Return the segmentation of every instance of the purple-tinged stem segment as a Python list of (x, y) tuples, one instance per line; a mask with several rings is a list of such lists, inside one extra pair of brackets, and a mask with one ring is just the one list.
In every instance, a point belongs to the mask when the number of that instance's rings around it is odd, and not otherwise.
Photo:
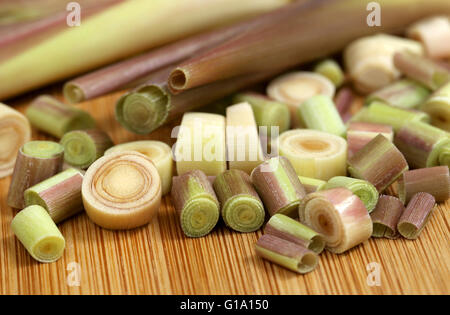
[(397, 224), (399, 220), (405, 209), (404, 205), (398, 198), (391, 196), (385, 195), (381, 195), (378, 201), (377, 205), (375, 209), (370, 215), (372, 219), (373, 225), (373, 230), (372, 237), (383, 237), (391, 239), (395, 239), (399, 237), (397, 230)]
[(393, 141), (394, 134), (392, 126), (387, 125), (371, 123), (357, 122), (351, 122), (348, 126), (347, 132), (348, 154), (348, 158), (352, 157), (355, 153), (359, 151), (367, 144), (379, 134), (381, 134), (386, 137), (389, 141)]
[(343, 88), (339, 89), (335, 97), (335, 105), (343, 121), (346, 122), (351, 118), (351, 113), (350, 111), (352, 106), (355, 99), (355, 95), (353, 91), (350, 87), (341, 87)]

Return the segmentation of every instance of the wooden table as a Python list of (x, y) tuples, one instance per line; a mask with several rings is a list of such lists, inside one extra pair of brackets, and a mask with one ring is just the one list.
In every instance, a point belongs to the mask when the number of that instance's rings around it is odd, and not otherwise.
[[(450, 201), (437, 206), (427, 226), (417, 241), (373, 239), (343, 255), (334, 255), (327, 252), (322, 253), (318, 269), (306, 275), (298, 275), (255, 257), (253, 246), (261, 232), (245, 234), (233, 232), (221, 225), (205, 238), (189, 239), (183, 235), (169, 197), (164, 197), (158, 217), (147, 226), (130, 231), (114, 232), (102, 229), (92, 223), (84, 213), (59, 225), (67, 243), (64, 256), (58, 262), (51, 264), (40, 264), (32, 259), (12, 233), (10, 223), (16, 212), (6, 205), (6, 199), (10, 178), (0, 179), (0, 294), (433, 294), (450, 294), (450, 233)], [(170, 139), (170, 132), (175, 123), (147, 137), (137, 136), (126, 131), (115, 121), (113, 112), (114, 102), (118, 93), (79, 105), (95, 117), (101, 127), (111, 135), (116, 144), (141, 139), (156, 139), (173, 143), (175, 139)], [(23, 112), (30, 100), (39, 93), (45, 92), (58, 96), (61, 87), (57, 86), (8, 102)], [(378, 263), (380, 268), (380, 286), (369, 286), (367, 281), (369, 274), (368, 263)], [(34, 131), (34, 139), (46, 139), (45, 135)]]

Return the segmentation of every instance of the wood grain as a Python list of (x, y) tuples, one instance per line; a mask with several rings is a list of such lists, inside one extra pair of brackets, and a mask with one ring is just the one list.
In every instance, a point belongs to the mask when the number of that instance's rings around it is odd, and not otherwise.
[[(322, 254), (318, 268), (314, 272), (301, 276), (255, 257), (253, 246), (261, 232), (245, 234), (230, 231), (221, 224), (209, 236), (198, 239), (189, 239), (182, 234), (170, 197), (164, 197), (158, 217), (147, 226), (132, 231), (114, 232), (102, 229), (95, 225), (83, 214), (61, 224), (60, 229), (66, 239), (67, 245), (63, 258), (52, 264), (39, 264), (32, 259), (12, 233), (10, 223), (16, 211), (6, 205), (6, 196), (10, 181), (10, 177), (0, 180), (0, 294), (433, 294), (450, 294), (450, 252), (449, 221), (450, 201), (437, 206), (430, 221), (417, 241), (373, 239), (343, 255)], [(170, 130), (177, 122), (156, 132), (149, 137), (136, 136), (123, 129), (114, 119), (113, 105), (118, 93), (79, 105), (93, 114), (102, 128), (118, 143), (142, 139), (158, 139), (172, 144), (175, 140), (170, 138)], [(372, 262), (379, 263), (381, 268), (381, 286), (371, 286), (367, 285), (367, 265)], [(30, 100), (38, 94), (34, 93), (10, 103), (23, 112)], [(60, 86), (39, 91), (59, 96)], [(76, 282), (74, 266), (80, 266), (80, 286), (73, 286)], [(34, 139), (51, 139), (34, 131)]]

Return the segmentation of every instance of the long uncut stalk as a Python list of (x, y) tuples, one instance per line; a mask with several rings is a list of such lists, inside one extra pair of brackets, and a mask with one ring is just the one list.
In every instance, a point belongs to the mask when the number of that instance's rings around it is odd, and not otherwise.
[(393, 141), (394, 134), (393, 130), (391, 126), (379, 124), (359, 122), (350, 122), (347, 129), (348, 156), (351, 157), (360, 150), (368, 143), (379, 134), (381, 134), (386, 137), (389, 141)]
[(408, 239), (417, 239), (431, 216), (435, 205), (435, 200), (433, 196), (425, 192), (419, 192), (412, 197), (405, 210), (399, 220), (397, 227), (399, 233), (404, 237)]
[(1, 146), (0, 155), (0, 178), (8, 176), (12, 174), (17, 155), (17, 153), (22, 145), (29, 141), (31, 137), (31, 127), (26, 117), (19, 112), (1, 103), (0, 104), (0, 148)]
[(306, 177), (302, 176), (298, 176), (300, 181), (304, 187), (307, 194), (320, 190), (325, 186), (327, 182), (322, 180)]
[(144, 155), (133, 151), (126, 151), (109, 154), (99, 159), (90, 166), (84, 177), (82, 185), (82, 195), (84, 207), (89, 218), (98, 225), (104, 228), (115, 230), (132, 229), (149, 223), (158, 212), (161, 201), (161, 183), (159, 175), (152, 161)]
[(437, 16), (421, 20), (415, 23), (408, 28), (407, 33), (408, 37), (421, 41), (425, 48), (426, 52), (429, 57), (434, 59), (443, 58), (450, 58), (450, 43), (448, 39), (450, 38), (450, 24), (449, 17), (445, 16)]
[(450, 132), (450, 81), (434, 93), (432, 95), (423, 105), (420, 109), (427, 113), (431, 116), (431, 124), (449, 132)]
[(383, 237), (387, 238), (392, 239), (398, 238), (397, 224), (399, 220), (405, 209), (404, 205), (402, 203), (398, 198), (391, 196), (386, 195), (382, 195), (379, 199), (375, 209), (371, 214), (371, 218), (373, 223), (373, 237)]

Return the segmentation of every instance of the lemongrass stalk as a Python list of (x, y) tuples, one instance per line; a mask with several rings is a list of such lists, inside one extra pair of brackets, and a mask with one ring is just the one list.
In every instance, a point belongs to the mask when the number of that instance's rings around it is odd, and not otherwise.
[(411, 168), (422, 168), (442, 165), (446, 165), (450, 167), (450, 137), (448, 133), (436, 127), (420, 122), (410, 122), (404, 126), (395, 136), (394, 142), (398, 149), (402, 152)]
[(89, 218), (98, 225), (106, 229), (117, 230), (131, 229), (148, 224), (156, 215), (159, 209), (161, 201), (161, 183), (159, 175), (152, 161), (144, 155), (134, 151), (123, 151), (109, 154), (95, 161), (88, 169), (84, 177), (82, 185), (82, 195), (84, 207)]
[(371, 217), (373, 224), (373, 230), (372, 237), (383, 237), (391, 239), (394, 239), (398, 237), (397, 224), (405, 209), (404, 205), (402, 203), (398, 198), (391, 196), (385, 195), (381, 195), (376, 206), (375, 210), (371, 213)]
[(40, 206), (36, 205), (33, 205), (22, 210), (15, 216), (11, 223), (11, 227), (14, 233), (33, 258), (42, 263), (49, 263), (57, 261), (63, 254), (65, 247), (65, 240), (50, 216), (46, 210)]
[(175, 154), (176, 165), (178, 176), (193, 170), (200, 170), (209, 176), (215, 176), (226, 170), (225, 117), (220, 115), (203, 113), (186, 113), (183, 117), (176, 143)]
[(307, 248), (319, 255), (325, 248), (325, 242), (323, 236), (296, 220), (282, 214), (275, 214), (269, 220), (264, 229), (264, 233), (267, 235), (271, 235)]
[(180, 218), (181, 227), (185, 235), (189, 237), (201, 237), (209, 234), (216, 225), (220, 215), (219, 203), (211, 183), (203, 172), (199, 170), (193, 170), (180, 176), (174, 177), (171, 193), (172, 200), (175, 208)]
[(374, 185), (378, 192), (382, 192), (390, 185), (401, 176), (402, 173), (408, 170), (408, 164), (400, 151), (395, 147), (393, 143), (380, 134), (379, 134), (365, 146), (348, 160), (349, 169), (348, 170), (352, 177), (365, 180)]
[(215, 179), (213, 186), (221, 206), (221, 215), (226, 225), (235, 230), (241, 232), (253, 232), (257, 230), (263, 225), (265, 217), (265, 212), (263, 204), (254, 188), (250, 178), (248, 174), (240, 170), (232, 169), (218, 175)]
[(424, 45), (427, 55), (431, 58), (450, 58), (450, 43), (448, 39), (450, 38), (450, 24), (449, 17), (445, 16), (437, 16), (421, 20), (415, 23), (408, 28), (407, 33), (408, 37), (420, 41)]
[(421, 108), (424, 112), (428, 113), (431, 117), (431, 124), (446, 131), (450, 132), (450, 81), (438, 90), (425, 102)]
[(47, 210), (55, 223), (58, 223), (82, 211), (83, 210), (83, 206), (81, 194), (81, 188), (83, 179), (83, 175), (76, 169), (68, 169), (35, 185), (24, 191), (25, 206), (38, 205)]
[(343, 83), (345, 79), (345, 75), (341, 67), (335, 60), (331, 59), (327, 59), (318, 63), (314, 68), (314, 72), (318, 73), (329, 79), (336, 87), (340, 87)]
[(319, 131), (314, 130), (294, 129), (282, 133), (279, 138), (279, 154), (289, 159), (298, 175), (308, 177), (324, 180), (328, 180), (335, 176), (346, 176), (347, 145), (346, 141), (342, 138), (334, 135)]
[(404, 237), (408, 239), (417, 239), (431, 216), (435, 205), (435, 200), (433, 196), (425, 192), (419, 192), (412, 197), (405, 210), (399, 220), (397, 227), (399, 233)]
[(25, 143), (20, 149), (16, 161), (7, 198), (8, 205), (17, 209), (23, 209), (25, 205), (24, 198), (24, 191), (30, 187), (60, 172), (62, 168), (64, 152), (64, 148), (57, 143), (49, 141), (32, 141)]
[(2, 148), (0, 151), (0, 178), (2, 178), (11, 175), (13, 171), (17, 155), (17, 153), (22, 145), (30, 140), (31, 136), (31, 127), (26, 117), (19, 112), (1, 103), (0, 104), (0, 147)]
[(260, 237), (255, 245), (255, 250), (258, 255), (263, 258), (290, 270), (301, 274), (305, 274), (314, 270), (318, 263), (318, 255), (304, 247), (277, 237), (272, 235), (264, 235)]
[(112, 147), (105, 151), (104, 155), (106, 155), (117, 152), (130, 151), (136, 151), (150, 158), (157, 169), (161, 179), (162, 189), (162, 194), (165, 195), (170, 192), (172, 183), (173, 169), (172, 148), (165, 143), (160, 141), (146, 140), (140, 140), (142, 141), (137, 141), (120, 144)]
[(345, 188), (334, 188), (336, 189), (325, 190), (310, 194), (303, 199), (299, 207), (299, 215), (300, 221), (324, 236), (327, 250), (337, 254), (343, 253), (369, 239), (372, 234), (372, 221), (366, 208), (361, 200), (349, 190)]
[(393, 142), (394, 133), (391, 126), (379, 124), (359, 122), (350, 122), (347, 129), (348, 156), (350, 159), (354, 154), (360, 150), (368, 143), (379, 134), (385, 136), (389, 141)]
[(94, 128), (96, 123), (89, 113), (72, 106), (67, 105), (52, 97), (47, 95), (43, 95), (35, 99), (27, 109), (26, 115), (32, 126), (58, 138), (61, 138), (66, 133), (73, 130), (77, 130)]
[(277, 213), (284, 214), (293, 217), (297, 215), (297, 209), (301, 200), (305, 197), (306, 193), (304, 188), (296, 174), (294, 169), (288, 159), (281, 157), (277, 157), (268, 160), (256, 167), (251, 174), (251, 179), (257, 191), (270, 215), (273, 215)]
[(320, 190), (325, 186), (327, 182), (322, 180), (306, 177), (302, 176), (298, 176), (300, 181), (304, 187), (307, 194)]
[(351, 115), (350, 111), (355, 99), (355, 96), (352, 89), (348, 87), (342, 87), (337, 93), (334, 100), (337, 109), (343, 121), (346, 122), (350, 119)]
[(66, 133), (62, 138), (60, 143), (64, 146), (65, 153), (64, 158), (67, 163), (75, 167), (86, 169), (94, 162), (103, 155), (105, 151), (113, 145), (111, 138), (103, 131), (96, 129), (91, 129), (87, 130), (77, 130)]
[(419, 192), (425, 192), (430, 194), (435, 198), (436, 202), (445, 202), (450, 196), (450, 183), (449, 166), (437, 166), (435, 167), (425, 168), (408, 171), (404, 173), (398, 182), (398, 194), (400, 199), (404, 204), (408, 203), (415, 194)]
[(247, 102), (251, 105), (258, 127), (266, 127), (266, 129), (260, 129), (260, 131), (265, 130), (265, 134), (270, 137), (273, 127), (278, 128), (278, 132), (281, 133), (289, 129), (290, 123), (290, 114), (288, 105), (284, 103), (272, 100), (265, 95), (252, 92), (247, 92), (238, 94), (233, 97), (233, 101), (236, 103), (243, 102)]
[(300, 121), (303, 121), (306, 127), (310, 129), (318, 130), (339, 136), (343, 136), (346, 128), (331, 97), (323, 95), (317, 95), (308, 99), (298, 107), (298, 115), (300, 115)]

